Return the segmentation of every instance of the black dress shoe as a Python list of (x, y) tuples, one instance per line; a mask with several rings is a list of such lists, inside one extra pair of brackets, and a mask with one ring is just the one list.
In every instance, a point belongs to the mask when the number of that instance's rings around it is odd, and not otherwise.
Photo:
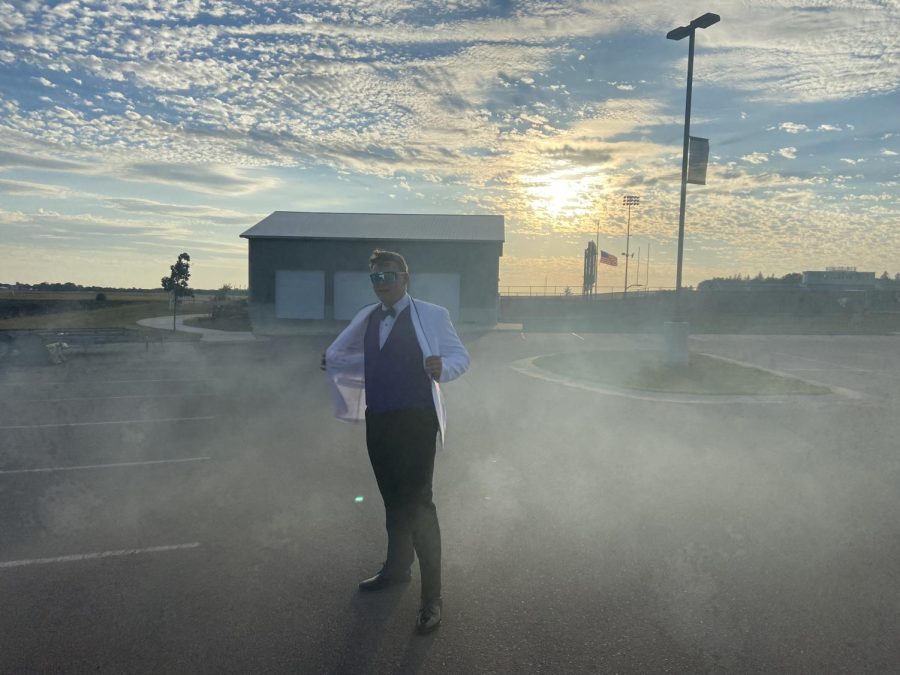
[(442, 616), (442, 598), (437, 598), (424, 602), (419, 612), (416, 623), (416, 629), (419, 634), (427, 634), (432, 632), (438, 628), (441, 622)]
[(397, 584), (409, 582), (411, 578), (410, 570), (407, 569), (405, 572), (389, 574), (382, 569), (379, 573), (374, 576), (359, 583), (359, 590), (365, 592), (380, 590)]

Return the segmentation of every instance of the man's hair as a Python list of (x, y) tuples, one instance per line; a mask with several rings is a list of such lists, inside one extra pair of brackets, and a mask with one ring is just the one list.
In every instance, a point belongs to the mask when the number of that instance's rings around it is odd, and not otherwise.
[(401, 272), (408, 272), (408, 267), (405, 258), (400, 254), (396, 252), (378, 249), (374, 249), (369, 259), (369, 268), (371, 269), (377, 265), (382, 265), (388, 263), (395, 263)]

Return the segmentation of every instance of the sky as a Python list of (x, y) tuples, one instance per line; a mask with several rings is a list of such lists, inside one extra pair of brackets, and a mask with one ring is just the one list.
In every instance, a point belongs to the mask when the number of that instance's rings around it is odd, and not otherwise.
[(0, 283), (54, 281), (106, 286), (155, 288), (182, 250), (192, 255), (192, 287), (247, 286), (247, 242), (238, 235), (273, 211), (502, 214), (507, 224), (500, 286), (558, 285), (580, 290), (584, 247), (599, 235), (600, 248), (620, 257), (620, 267), (601, 266), (599, 286), (623, 286), (628, 213), (621, 198), (637, 194), (642, 202), (631, 210), (630, 283), (673, 288), (675, 279), (688, 42), (667, 40), (665, 33), (708, 11), (721, 15), (721, 22), (697, 32), (690, 134), (711, 139), (707, 185), (688, 185), (683, 280), (687, 286), (714, 276), (784, 274), (836, 265), (896, 275), (900, 262), (900, 0), (670, 2), (651, 0), (592, 2), (533, 0), (343, 0), (333, 3), (278, 0), (0, 1)]

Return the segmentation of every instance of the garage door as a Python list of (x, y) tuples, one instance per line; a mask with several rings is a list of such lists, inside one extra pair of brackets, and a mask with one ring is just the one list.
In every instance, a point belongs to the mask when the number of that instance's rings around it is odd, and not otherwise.
[(448, 309), (452, 320), (457, 321), (459, 316), (460, 275), (455, 273), (413, 273), (410, 280), (409, 291), (412, 296), (420, 299), (440, 305)]
[(353, 318), (361, 307), (374, 303), (377, 299), (373, 292), (372, 285), (367, 272), (357, 272), (336, 272), (334, 276), (334, 314), (336, 320), (349, 320)]
[(276, 319), (324, 319), (324, 310), (325, 278), (324, 271), (276, 270), (275, 299)]
[[(409, 291), (414, 297), (446, 307), (454, 321), (459, 318), (459, 298), (460, 276), (454, 273), (414, 273), (411, 278)], [(334, 278), (335, 318), (339, 320), (348, 320), (353, 318), (360, 308), (377, 301), (372, 289), (368, 274), (364, 272), (336, 272)]]

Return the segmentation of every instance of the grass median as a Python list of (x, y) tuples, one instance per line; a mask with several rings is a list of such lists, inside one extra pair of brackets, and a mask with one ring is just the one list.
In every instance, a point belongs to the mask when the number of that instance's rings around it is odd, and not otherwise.
[(653, 392), (704, 395), (820, 395), (832, 393), (829, 388), (794, 378), (784, 377), (758, 368), (746, 366), (701, 354), (691, 354), (689, 366), (683, 367), (670, 367), (665, 364), (662, 353), (648, 351), (597, 351), (591, 352), (554, 354), (536, 358), (533, 363), (537, 368), (587, 383)]
[(210, 316), (202, 316), (183, 320), (186, 326), (190, 326), (232, 332), (252, 332), (252, 325), (247, 317), (229, 317), (213, 318)]

